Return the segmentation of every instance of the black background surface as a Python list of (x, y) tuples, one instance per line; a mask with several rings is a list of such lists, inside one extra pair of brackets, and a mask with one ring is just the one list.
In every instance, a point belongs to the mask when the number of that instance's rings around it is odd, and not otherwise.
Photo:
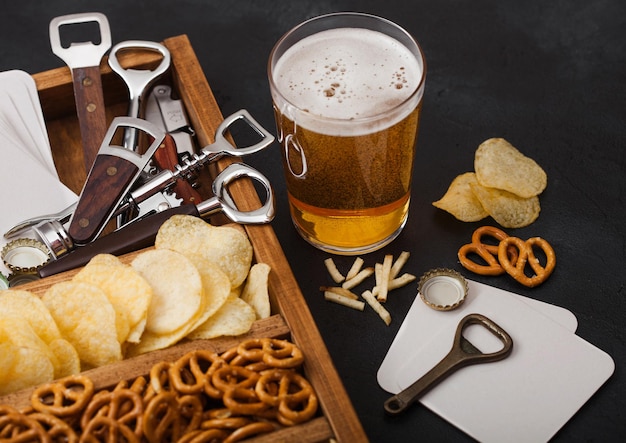
[[(132, 39), (159, 41), (180, 34), (188, 34), (224, 116), (244, 107), (268, 129), (275, 130), (266, 74), (266, 60), (275, 41), (291, 27), (310, 17), (329, 12), (352, 10), (381, 15), (407, 28), (422, 45), (428, 68), (409, 221), (402, 235), (388, 247), (364, 257), (369, 265), (381, 260), (386, 253), (412, 252), (405, 270), (419, 276), (428, 269), (442, 266), (456, 269), (476, 280), (571, 310), (578, 317), (578, 335), (611, 355), (617, 364), (615, 373), (555, 436), (556, 441), (619, 441), (626, 437), (626, 390), (623, 368), (626, 361), (626, 301), (625, 169), (626, 101), (626, 3), (621, 0), (444, 1), (404, 0), (218, 1), (206, 0), (160, 1), (3, 1), (0, 16), (0, 70), (19, 69), (34, 73), (65, 65), (50, 51), (48, 25), (53, 17), (78, 12), (103, 12), (110, 22), (113, 44)], [(279, 204), (274, 228), (369, 438), (373, 441), (466, 441), (470, 438), (425, 408), (418, 405), (399, 418), (386, 417), (381, 406), (388, 395), (376, 384), (377, 371), (416, 294), (416, 284), (393, 292), (387, 304), (394, 321), (387, 328), (371, 309), (360, 313), (323, 301), (318, 286), (331, 283), (322, 262), (328, 255), (313, 248), (296, 235), (289, 216), (277, 144), (247, 161), (271, 178)], [(526, 289), (505, 276), (484, 278), (468, 274), (457, 262), (456, 251), (479, 225), (493, 222), (463, 223), (431, 206), (445, 191), (454, 176), (473, 169), (473, 155), (478, 145), (489, 137), (504, 137), (543, 166), (548, 175), (548, 187), (541, 196), (542, 214), (532, 226), (509, 232), (523, 238), (542, 236), (555, 247), (558, 263), (555, 273), (541, 287)], [(337, 257), (338, 267), (346, 269), (354, 258)]]

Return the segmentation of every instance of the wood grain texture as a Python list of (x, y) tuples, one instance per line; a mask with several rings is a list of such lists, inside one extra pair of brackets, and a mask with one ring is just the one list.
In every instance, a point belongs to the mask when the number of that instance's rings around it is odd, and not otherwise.
[[(335, 440), (342, 442), (355, 442), (368, 441), (365, 434), (290, 267), (271, 225), (243, 226), (254, 248), (254, 261), (270, 264), (269, 290), (273, 315), (268, 319), (257, 322), (246, 336), (197, 341), (188, 341), (167, 349), (147, 354), (112, 365), (87, 372), (100, 388), (110, 386), (121, 380), (146, 374), (154, 362), (175, 358), (192, 349), (205, 348), (220, 352), (248, 337), (287, 337), (301, 348), (305, 356), (304, 370), (320, 400), (321, 416), (305, 424), (282, 430), (254, 441), (290, 441), (307, 442)], [(71, 76), (68, 68), (64, 67), (35, 75), (50, 136), (55, 161), (61, 180), (77, 193), (82, 188), (85, 178), (79, 131), (72, 94)], [(191, 124), (196, 132), (198, 145), (201, 147), (213, 143), (216, 130), (224, 118), (186, 35), (166, 39), (163, 43), (170, 50), (172, 58), (171, 83), (185, 104)], [(108, 123), (116, 116), (126, 114), (127, 96), (124, 87), (104, 61), (101, 67)], [(250, 210), (262, 206), (251, 180), (238, 180), (229, 188), (239, 210)], [(216, 164), (204, 169), (200, 191), (203, 198), (209, 198), (211, 177), (238, 159), (222, 158)], [(22, 287), (42, 295), (52, 284), (72, 278), (78, 270), (72, 270), (31, 283)], [(144, 68), (155, 62), (154, 57), (142, 56), (136, 59), (130, 58), (121, 63)], [(23, 403), (29, 390), (0, 398), (0, 403)], [(215, 225), (227, 223), (226, 217), (211, 217), (210, 222)], [(121, 257), (124, 262), (130, 262), (139, 252), (132, 252)]]

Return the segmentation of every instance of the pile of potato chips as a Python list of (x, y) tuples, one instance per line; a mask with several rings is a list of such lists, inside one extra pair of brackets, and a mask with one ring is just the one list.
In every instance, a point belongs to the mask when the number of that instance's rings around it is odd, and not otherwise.
[(29, 292), (10, 289), (0, 292), (0, 352), (3, 356), (0, 366), (0, 395), (89, 369), (109, 364), (128, 357), (174, 345), (182, 339), (207, 339), (225, 335), (234, 336), (248, 332), (255, 320), (268, 317), (271, 311), (268, 290), (269, 266), (262, 263), (252, 264), (252, 247), (245, 233), (235, 227), (213, 226), (196, 217), (177, 215), (166, 221), (158, 232), (154, 248), (138, 253), (130, 264), (126, 264), (113, 255), (103, 254), (96, 256), (70, 280), (55, 283), (40, 297)]
[(507, 141), (501, 138), (491, 138), (480, 144), (475, 154), (474, 167), (475, 172), (468, 172), (455, 177), (444, 196), (438, 201), (433, 202), (434, 206), (448, 212), (461, 221), (470, 222), (478, 221), (490, 216), (500, 225), (507, 228), (520, 228), (531, 224), (538, 218), (540, 211), (539, 196), (547, 185), (547, 174), (534, 160), (525, 156)]

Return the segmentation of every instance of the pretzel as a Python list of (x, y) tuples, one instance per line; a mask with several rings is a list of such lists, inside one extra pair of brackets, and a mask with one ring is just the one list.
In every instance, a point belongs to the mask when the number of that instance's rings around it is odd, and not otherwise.
[(151, 443), (156, 443), (166, 441), (177, 441), (182, 435), (182, 431), (181, 418), (175, 393), (166, 391), (162, 391), (151, 400), (146, 407), (144, 413), (144, 437)]
[(302, 353), (298, 347), (286, 340), (267, 338), (260, 338), (258, 339), (250, 339), (240, 343), (237, 349), (238, 354), (249, 360), (258, 362), (262, 361), (269, 366), (275, 368), (292, 368), (301, 364), (304, 361)]
[[(264, 371), (255, 387), (255, 391), (259, 399), (265, 403), (278, 408), (277, 420), (282, 424), (288, 426), (300, 423), (310, 419), (317, 412), (318, 401), (313, 389), (306, 379), (300, 375), (292, 371), (282, 370)], [(278, 382), (278, 388), (276, 393), (276, 386), (272, 386)]]
[[(91, 422), (97, 417), (107, 417), (115, 421), (121, 427), (126, 427), (132, 430), (139, 440), (143, 432), (143, 401), (140, 395), (130, 389), (119, 389), (110, 392), (106, 391), (101, 391), (96, 394), (87, 406), (81, 418), (80, 425), (84, 431), (89, 427)], [(118, 429), (109, 431), (115, 433)]]
[[(484, 236), (493, 238), (500, 242), (509, 236), (503, 231), (495, 227), (489, 226), (483, 226), (476, 229), (472, 235), (472, 242), (461, 247), (458, 252), (458, 257), (461, 265), (470, 271), (482, 275), (490, 275), (494, 276), (502, 274), (506, 272), (498, 262), (498, 253), (499, 245), (492, 245), (483, 243), (482, 239)], [(517, 249), (511, 246), (507, 251), (510, 262), (515, 263), (517, 260)], [(482, 258), (487, 264), (485, 265), (473, 261), (469, 258), (468, 254), (475, 254)]]
[(226, 438), (223, 441), (223, 443), (233, 443), (257, 435), (270, 432), (275, 430), (275, 427), (270, 422), (258, 422), (250, 423), (236, 430)]
[(245, 389), (254, 387), (259, 377), (258, 373), (241, 366), (224, 366), (215, 371), (212, 377), (212, 383), (214, 387), (224, 393), (234, 388), (241, 388)]
[[(550, 244), (540, 237), (534, 237), (524, 241), (516, 237), (508, 237), (500, 242), (498, 252), (498, 258), (502, 267), (518, 282), (528, 287), (534, 287), (544, 282), (554, 270), (556, 263), (556, 259), (554, 251)], [(533, 250), (535, 246), (541, 249), (544, 253), (546, 257), (546, 262), (545, 267), (541, 265), (539, 261), (536, 257)], [(516, 262), (512, 263), (509, 259), (507, 252), (510, 245), (515, 247), (519, 252), (519, 256)], [(528, 277), (525, 272), (527, 262), (535, 273), (532, 277)]]
[(0, 416), (0, 441), (23, 442), (30, 442), (51, 443), (50, 437), (40, 423), (24, 414), (15, 410), (12, 411), (6, 410)]
[(211, 377), (216, 370), (226, 364), (225, 360), (220, 357), (215, 353), (207, 350), (196, 350), (186, 354), (169, 367), (169, 377), (171, 385), (176, 391), (186, 394), (197, 394), (202, 392), (205, 388), (212, 392), (207, 392), (207, 394), (215, 398), (216, 393), (212, 389), (210, 382)]
[(219, 429), (209, 429), (207, 430), (196, 430), (186, 434), (179, 439), (177, 443), (192, 443), (219, 442), (223, 441), (229, 435), (226, 431)]
[(201, 427), (203, 429), (237, 429), (246, 425), (252, 421), (250, 419), (242, 416), (237, 416), (235, 417), (211, 418), (202, 422)]
[(53, 382), (41, 385), (34, 390), (31, 396), (31, 403), (33, 408), (40, 412), (47, 413), (63, 418), (75, 415), (81, 412), (93, 396), (94, 390), (93, 382), (87, 376), (73, 375)]
[(225, 406), (229, 408), (234, 414), (241, 415), (255, 415), (267, 409), (268, 407), (265, 403), (259, 400), (254, 390), (241, 387), (234, 387), (225, 392), (222, 399)]
[(199, 429), (203, 420), (203, 416), (204, 408), (199, 396), (197, 395), (184, 395), (177, 398), (178, 408), (181, 418), (181, 426), (185, 426), (182, 430), (183, 435), (189, 432)]
[(60, 418), (50, 414), (38, 412), (35, 411), (27, 414), (28, 417), (37, 421), (43, 428), (50, 437), (53, 442), (78, 443), (79, 439), (77, 434), (68, 423)]
[(103, 415), (94, 417), (89, 423), (87, 427), (83, 432), (80, 439), (80, 443), (101, 443), (99, 442), (114, 443), (122, 442), (127, 443), (139, 443), (140, 439), (131, 429), (121, 423), (118, 422), (113, 418)]

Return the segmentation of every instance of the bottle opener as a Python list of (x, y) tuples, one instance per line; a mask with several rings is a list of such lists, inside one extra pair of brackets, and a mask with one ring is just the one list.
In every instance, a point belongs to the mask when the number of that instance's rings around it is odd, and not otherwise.
[[(91, 242), (99, 235), (156, 151), (164, 140), (165, 134), (149, 122), (135, 118), (125, 117), (116, 117), (113, 121), (106, 134), (94, 163), (90, 171), (73, 214), (71, 218), (68, 233), (76, 244), (85, 244)], [(154, 140), (143, 155), (137, 153), (121, 146), (116, 146), (111, 144), (117, 130), (122, 127), (132, 127), (145, 132)]]
[[(98, 254), (106, 253), (119, 255), (147, 247), (153, 245), (158, 230), (163, 223), (172, 216), (178, 214), (190, 215), (205, 218), (221, 211), (234, 222), (245, 224), (261, 224), (270, 222), (275, 217), (275, 200), (272, 188), (267, 178), (258, 171), (247, 165), (239, 163), (233, 163), (224, 169), (213, 181), (212, 188), (214, 196), (196, 205), (192, 204), (186, 204), (163, 211), (132, 222), (120, 229), (94, 241), (87, 245), (79, 247), (55, 261), (50, 262), (38, 271), (40, 277), (44, 278), (58, 273), (84, 265), (94, 256)], [(231, 183), (241, 178), (250, 178), (261, 184), (265, 191), (265, 202), (260, 208), (249, 211), (239, 211), (234, 204), (228, 193), (228, 188)], [(55, 235), (45, 234), (41, 238), (55, 238)], [(54, 226), (48, 223), (40, 226), (50, 229)]]
[[(50, 42), (53, 53), (63, 60), (71, 70), (75, 100), (83, 148), (85, 169), (88, 174), (97, 154), (98, 149), (106, 131), (106, 116), (100, 69), (101, 59), (111, 46), (110, 28), (106, 16), (100, 13), (80, 13), (56, 17), (50, 23), (49, 28)], [(89, 42), (76, 42), (65, 48), (61, 45), (60, 32), (60, 27), (64, 25), (85, 23), (94, 22), (98, 23), (100, 31), (100, 44)]]
[[(456, 370), (469, 365), (499, 361), (510, 355), (513, 347), (513, 342), (509, 334), (494, 322), (481, 314), (469, 314), (462, 319), (457, 328), (452, 348), (446, 356), (433, 368), (410, 386), (399, 393), (389, 398), (384, 404), (384, 409), (388, 414), (397, 415), (403, 412), (423, 395)], [(464, 329), (471, 324), (477, 324), (483, 326), (500, 340), (503, 346), (499, 351), (484, 354), (463, 336)]]

